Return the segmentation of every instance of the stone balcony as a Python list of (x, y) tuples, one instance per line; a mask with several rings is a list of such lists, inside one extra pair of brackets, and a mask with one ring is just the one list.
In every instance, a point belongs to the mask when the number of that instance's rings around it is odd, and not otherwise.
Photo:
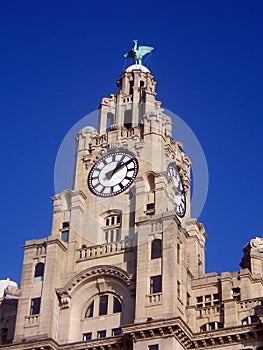
[(146, 295), (147, 301), (147, 306), (155, 305), (157, 304), (161, 304), (162, 302), (162, 292), (158, 293), (157, 293)]
[(25, 327), (35, 326), (39, 324), (39, 315), (37, 314), (38, 315), (34, 315), (26, 316), (25, 319)]
[(125, 252), (130, 251), (133, 249), (130, 244), (130, 241), (126, 239), (127, 240), (124, 240), (97, 245), (91, 246), (84, 246), (77, 250), (77, 262), (93, 259), (95, 258), (108, 256), (117, 254), (121, 254)]

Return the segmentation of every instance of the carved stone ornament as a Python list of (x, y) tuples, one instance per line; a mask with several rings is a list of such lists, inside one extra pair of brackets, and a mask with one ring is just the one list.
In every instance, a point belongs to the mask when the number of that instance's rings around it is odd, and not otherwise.
[(64, 289), (57, 289), (56, 292), (59, 299), (59, 305), (61, 309), (65, 309), (70, 307), (70, 298), (71, 298), (68, 292)]
[(263, 248), (263, 238), (255, 237), (255, 238), (250, 240), (250, 246), (253, 248)]

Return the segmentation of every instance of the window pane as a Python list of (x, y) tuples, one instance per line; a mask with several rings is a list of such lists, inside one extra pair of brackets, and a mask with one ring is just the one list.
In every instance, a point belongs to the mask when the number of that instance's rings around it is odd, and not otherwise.
[(120, 230), (121, 229), (116, 229), (116, 241), (119, 241), (121, 239)]
[(31, 300), (31, 304), (30, 315), (32, 315), (39, 314), (40, 312), (40, 310), (41, 298), (34, 298)]
[(92, 333), (90, 332), (88, 333), (83, 333), (83, 341), (91, 340), (92, 338)]
[(99, 310), (99, 315), (105, 315), (107, 314), (108, 306), (108, 296), (106, 295), (100, 297)]
[(109, 243), (109, 231), (105, 231), (105, 243)]
[(160, 274), (159, 276), (155, 276), (151, 277), (151, 286), (150, 290), (151, 294), (156, 293), (158, 293), (162, 291), (162, 278)]
[(62, 231), (61, 235), (61, 239), (65, 242), (68, 242), (69, 238), (69, 231), (68, 230), (66, 231)]
[(248, 325), (248, 318), (245, 318), (244, 320), (243, 318), (242, 325)]
[(122, 311), (122, 307), (120, 302), (115, 296), (114, 298), (113, 309), (113, 313), (123, 312)]
[(209, 330), (214, 330), (215, 328), (215, 323), (213, 322), (211, 323), (209, 323)]
[(105, 338), (106, 336), (106, 330), (100, 330), (102, 331), (98, 331), (97, 334), (97, 338), (102, 339), (100, 338)]
[(159, 350), (159, 346), (157, 344), (155, 345), (151, 345), (147, 348), (150, 350)]
[(114, 242), (114, 234), (115, 230), (111, 230), (111, 234), (110, 239), (111, 242)]
[(112, 336), (116, 336), (122, 334), (121, 328), (116, 328), (112, 329)]
[(257, 316), (251, 316), (251, 323), (255, 323), (259, 321), (258, 320)]
[(153, 210), (155, 207), (154, 203), (150, 203), (146, 205), (146, 210)]
[(45, 267), (44, 263), (38, 263), (35, 267), (34, 280), (37, 281), (41, 281), (43, 280), (44, 272), (44, 267)]
[(152, 241), (151, 258), (152, 259), (154, 259), (161, 258), (162, 254), (162, 241), (160, 239), (156, 239)]
[(69, 222), (67, 221), (68, 222), (63, 222), (62, 225), (63, 228), (65, 228), (69, 227)]
[(86, 313), (85, 317), (88, 318), (93, 317), (94, 305), (94, 300), (89, 306)]
[(203, 297), (201, 296), (200, 296), (196, 298), (197, 302), (197, 303), (201, 303), (203, 301)]

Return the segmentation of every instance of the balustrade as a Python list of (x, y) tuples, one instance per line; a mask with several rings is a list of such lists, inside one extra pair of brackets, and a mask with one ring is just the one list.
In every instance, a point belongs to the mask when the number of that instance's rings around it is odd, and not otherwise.
[(113, 242), (87, 247), (83, 247), (79, 249), (78, 250), (78, 256), (79, 260), (85, 260), (100, 256), (102, 256), (114, 254), (125, 251), (128, 247), (128, 240), (122, 240), (120, 241)]

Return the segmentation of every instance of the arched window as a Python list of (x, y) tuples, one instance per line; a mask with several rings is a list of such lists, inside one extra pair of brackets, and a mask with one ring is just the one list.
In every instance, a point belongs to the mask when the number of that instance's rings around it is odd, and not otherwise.
[(120, 300), (115, 296), (109, 293), (110, 294), (97, 295), (92, 301), (89, 305), (87, 309), (85, 314), (85, 318), (90, 318), (100, 316), (114, 314), (123, 312), (122, 311), (122, 305)]
[(155, 259), (163, 257), (162, 256), (162, 240), (160, 239), (155, 239), (152, 241), (151, 250), (151, 259)]
[(34, 282), (43, 281), (44, 275), (44, 270), (45, 264), (41, 262), (37, 263), (35, 267), (34, 278)]
[(117, 241), (121, 240), (121, 215), (116, 213), (116, 214), (111, 215), (106, 217), (105, 219), (104, 234), (104, 239), (105, 243), (108, 243)]
[(149, 191), (154, 191), (155, 187), (155, 178), (154, 174), (150, 173), (147, 177), (148, 187), (149, 187)]
[(107, 130), (110, 130), (111, 124), (112, 126), (114, 119), (114, 117), (113, 113), (109, 113), (111, 112), (107, 113), (107, 127), (106, 125)]
[(204, 331), (210, 331), (220, 329), (224, 327), (223, 323), (219, 322), (215, 321), (217, 322), (210, 322), (205, 324), (200, 327), (200, 331), (206, 332)]
[(94, 299), (89, 306), (86, 312), (85, 317), (88, 318), (93, 317), (94, 307)]
[(113, 313), (117, 313), (122, 312), (122, 306), (119, 300), (115, 297), (113, 299)]
[(256, 316), (249, 316), (245, 318), (242, 320), (242, 325), (248, 325), (250, 324), (259, 322), (258, 317)]

